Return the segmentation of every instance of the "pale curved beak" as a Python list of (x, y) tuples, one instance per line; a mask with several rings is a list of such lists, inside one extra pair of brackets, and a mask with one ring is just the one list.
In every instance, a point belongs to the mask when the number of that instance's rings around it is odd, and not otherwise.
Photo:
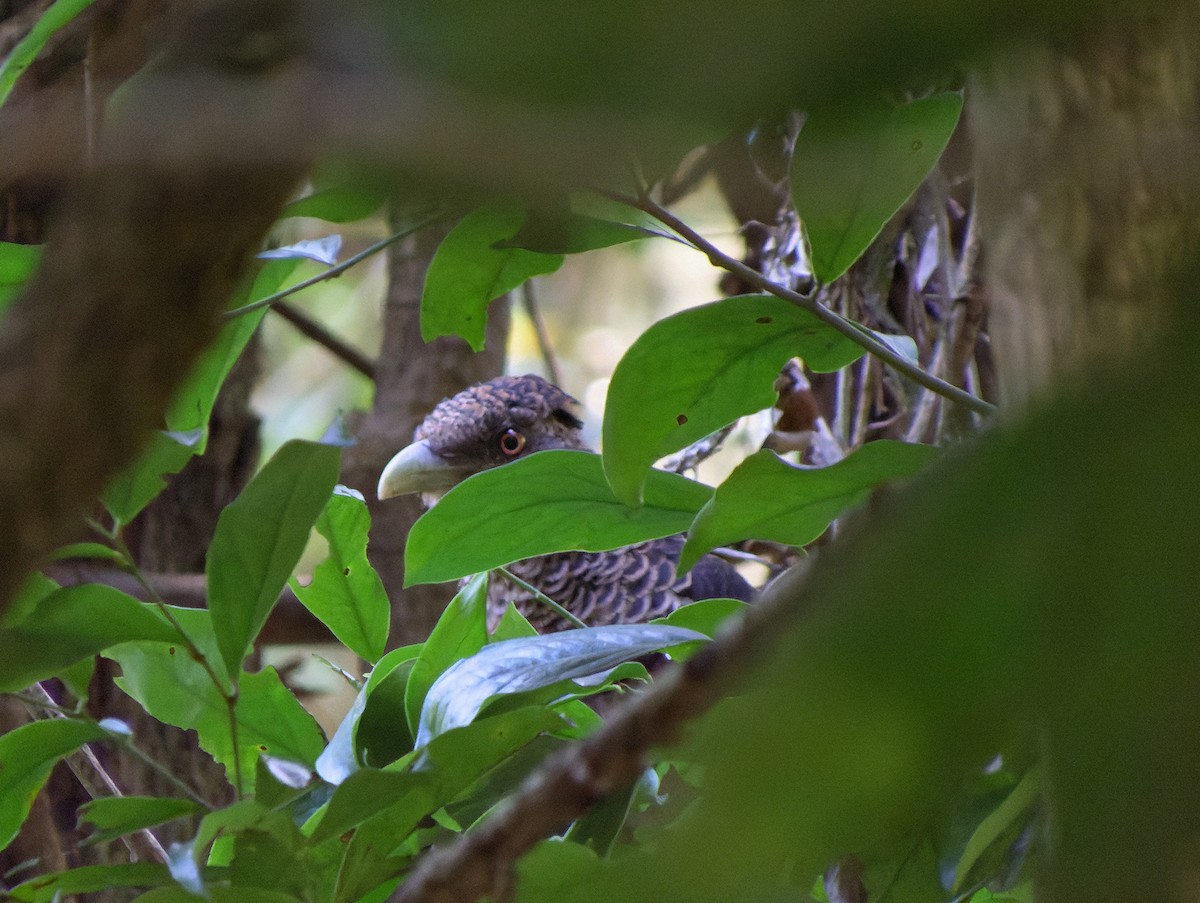
[(420, 440), (404, 448), (388, 462), (381, 474), (377, 490), (378, 499), (382, 500), (406, 494), (419, 493), (440, 494), (457, 484), (468, 474), (467, 469), (450, 464), (435, 453), (426, 440)]

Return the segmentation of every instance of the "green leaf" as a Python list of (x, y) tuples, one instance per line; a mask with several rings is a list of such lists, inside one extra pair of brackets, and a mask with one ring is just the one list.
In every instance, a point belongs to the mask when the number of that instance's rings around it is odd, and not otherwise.
[(316, 523), (317, 531), (328, 540), (328, 555), (315, 569), (310, 582), (306, 587), (293, 578), (291, 584), (299, 600), (332, 631), (338, 639), (367, 661), (376, 662), (383, 653), (388, 633), (390, 605), (382, 582), (368, 560), (366, 552), (371, 515), (358, 492), (337, 486)]
[(104, 729), (93, 723), (68, 719), (52, 719), (25, 724), (0, 737), (0, 850), (11, 843), (28, 814), (35, 797), (58, 760), (89, 742), (104, 739), (107, 735)]
[(1039, 796), (1041, 782), (1040, 769), (1036, 767), (1030, 769), (1003, 802), (980, 823), (969, 839), (956, 867), (951, 893), (960, 892), (974, 868), (994, 844), (1007, 837), (1009, 845), (1029, 810), (1033, 807)]
[(408, 727), (405, 712), (405, 696), (412, 669), (423, 645), (417, 644), (390, 651), (373, 670), (364, 689), (365, 705), (353, 728), (353, 744), (358, 760), (368, 766), (379, 767), (392, 763), (413, 749), (413, 732)]
[(139, 457), (112, 480), (102, 495), (102, 503), (118, 524), (127, 524), (166, 486), (165, 477), (181, 470), (193, 456), (200, 453), (206, 440), (206, 429), (199, 428), (186, 432), (154, 432)]
[(418, 749), (448, 730), (468, 724), (489, 701), (497, 696), (527, 692), (562, 682), (597, 676), (627, 661), (671, 645), (706, 638), (694, 631), (655, 625), (617, 625), (604, 627), (580, 628), (549, 635), (504, 641), (487, 645), (472, 657), (459, 662), (447, 669), (430, 688), (422, 711), (416, 744)]
[(337, 479), (340, 455), (338, 448), (294, 439), (282, 446), (233, 503), (222, 510), (207, 558), (209, 602), (219, 646), (231, 679), (239, 672), (243, 658), (265, 621), (305, 547), (311, 527), (327, 503)]
[(505, 205), (480, 208), (464, 217), (447, 235), (436, 251), (427, 271), (420, 312), (422, 338), (428, 342), (445, 335), (459, 335), (476, 351), (483, 350), (488, 304), (533, 276), (556, 271), (564, 261), (561, 255), (536, 253), (519, 248), (498, 248), (496, 244), (513, 237), (525, 222), (525, 213), (517, 207)]
[(170, 885), (173, 880), (165, 866), (157, 863), (140, 862), (98, 866), (87, 866), (33, 878), (11, 889), (6, 898), (17, 903), (52, 903), (76, 895), (107, 891), (128, 887), (134, 888)]
[(312, 766), (325, 744), (319, 728), (309, 714), (271, 668), (241, 676), (236, 707), (237, 747), (233, 743), (227, 701), (202, 666), (180, 647), (154, 643), (127, 643), (107, 651), (105, 655), (121, 664), (122, 676), (117, 679), (118, 686), (141, 704), (154, 718), (179, 728), (196, 730), (201, 747), (223, 766), (232, 784), (237, 761), (245, 784), (252, 780), (256, 758), (262, 753)]
[(187, 799), (137, 796), (99, 798), (85, 804), (79, 809), (79, 825), (92, 825), (98, 830), (87, 837), (87, 842), (91, 844), (107, 841), (131, 832), (159, 825), (172, 820), (202, 811), (200, 804)]
[(900, 106), (882, 106), (853, 118), (834, 111), (814, 111), (805, 123), (796, 142), (791, 173), (793, 202), (803, 221), (810, 244), (814, 276), (826, 284), (844, 273), (857, 259), (933, 168), (953, 133), (962, 109), (962, 95), (950, 92), (931, 96)]
[(56, 561), (78, 559), (96, 559), (103, 560), (120, 565), (126, 564), (126, 558), (122, 553), (108, 546), (94, 542), (82, 542), (71, 544), (58, 548), (49, 556), (49, 560)]
[(651, 233), (645, 228), (568, 211), (559, 217), (537, 218), (528, 220), (513, 237), (494, 244), (496, 248), (521, 248), (543, 254), (555, 254), (559, 255), (579, 253), (651, 237)]
[(92, 656), (113, 645), (132, 640), (153, 640), (171, 643), (183, 643), (183, 637), (155, 608), (111, 587), (99, 584), (84, 584), (57, 590), (43, 599), (25, 620), (0, 631), (0, 692), (17, 691)]
[(619, 502), (605, 480), (599, 455), (580, 450), (545, 451), (475, 475), (455, 487), (417, 521), (409, 535), (405, 561), (405, 585), (447, 581), (537, 555), (570, 550), (603, 551), (681, 532), (710, 497), (711, 488), (675, 474), (653, 471), (646, 482), (646, 504), (634, 510)]
[(680, 556), (678, 568), (682, 574), (711, 549), (733, 541), (754, 538), (801, 547), (819, 537), (832, 521), (851, 508), (865, 502), (873, 488), (887, 481), (912, 476), (936, 455), (934, 447), (884, 440), (867, 444), (838, 463), (822, 468), (795, 467), (772, 452), (764, 449), (744, 460), (730, 475), (696, 517)]
[[(316, 772), (329, 784), (339, 784), (360, 767), (360, 752), (373, 751), (373, 758), (361, 760), (376, 768), (411, 750), (411, 735), (405, 738), (408, 733), (404, 713), (404, 692), (413, 662), (421, 650), (421, 644), (398, 648), (388, 652), (376, 665), (316, 763)], [(393, 756), (382, 758), (378, 750), (395, 750), (397, 746), (403, 747)]]
[[(718, 599), (701, 600), (681, 606), (662, 618), (653, 619), (650, 623), (660, 624), (694, 630), (710, 638), (715, 638), (720, 627), (728, 620), (743, 613), (748, 608), (747, 603), (734, 599)], [(673, 659), (679, 661), (686, 660), (705, 644), (698, 642), (692, 642), (663, 650)]]
[[(418, 756), (413, 754), (385, 771), (363, 770), (352, 775), (338, 787), (330, 801), (329, 808), (313, 834), (314, 842), (339, 835), (390, 808), (388, 821), (395, 833), (391, 845), (398, 846), (406, 833), (424, 818), (451, 801), (487, 772), (535, 737), (560, 727), (563, 723), (562, 717), (549, 709), (535, 705), (486, 718), (440, 735)], [(420, 762), (422, 771), (402, 771)]]
[(289, 203), (281, 213), (281, 217), (311, 217), (334, 223), (344, 223), (364, 219), (377, 211), (387, 199), (388, 191), (384, 184), (360, 180), (347, 182), (312, 193)]
[(829, 373), (860, 358), (864, 350), (807, 311), (774, 296), (749, 295), (733, 297), (684, 311), (655, 323), (635, 341), (615, 368), (608, 392), (603, 427), (604, 470), (616, 496), (630, 506), (642, 502), (642, 487), (653, 462), (696, 441), (744, 415), (771, 407), (776, 399), (773, 384), (782, 366), (792, 357), (801, 356), (812, 370)]
[(0, 107), (4, 104), (19, 76), (35, 59), (50, 38), (89, 6), (95, 0), (58, 0), (42, 13), (32, 28), (7, 54), (0, 62)]
[(414, 664), (408, 680), (405, 696), (405, 712), (410, 731), (416, 735), (421, 709), (430, 688), (438, 677), (451, 665), (476, 653), (487, 641), (487, 596), (488, 578), (486, 572), (478, 574), (469, 581), (447, 606)]
[[(206, 888), (207, 896), (203, 898), (212, 903), (298, 903), (298, 898), (290, 894), (266, 889), (242, 886), (230, 887), (215, 885)], [(136, 897), (132, 903), (196, 903), (199, 898), (181, 887), (161, 887)]]
[(499, 622), (489, 638), (489, 642), (493, 642), (534, 636), (538, 635), (536, 630), (518, 610), (513, 602), (509, 602)]
[(17, 296), (40, 262), (42, 246), (0, 242), (0, 317)]

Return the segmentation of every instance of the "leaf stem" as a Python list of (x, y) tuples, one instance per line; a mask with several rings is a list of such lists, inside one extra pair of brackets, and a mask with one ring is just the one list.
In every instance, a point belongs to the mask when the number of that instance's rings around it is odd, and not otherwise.
[(518, 577), (505, 567), (499, 567), (494, 570), (520, 588), (532, 594), (538, 602), (548, 607), (562, 618), (578, 628), (584, 628), (588, 625), (561, 605), (529, 583)]
[(705, 254), (714, 266), (735, 274), (747, 283), (796, 305), (816, 316), (832, 328), (919, 385), (934, 393), (964, 406), (979, 415), (989, 415), (996, 410), (994, 405), (926, 372), (895, 351), (860, 325), (843, 318), (809, 297), (770, 280), (752, 268), (724, 253), (680, 219), (646, 196), (632, 197), (621, 193), (597, 189), (602, 195), (648, 214), (676, 232), (695, 248)]
[(342, 262), (306, 280), (245, 305), (227, 311), (222, 314), (222, 319), (229, 320), (274, 304), (280, 300), (318, 283), (339, 276), (351, 267), (397, 242), (433, 224), (448, 215), (442, 211), (422, 219), (410, 226), (379, 241)]

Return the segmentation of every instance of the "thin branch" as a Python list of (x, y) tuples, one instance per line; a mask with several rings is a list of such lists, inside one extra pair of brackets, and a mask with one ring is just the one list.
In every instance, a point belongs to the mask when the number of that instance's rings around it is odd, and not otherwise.
[(557, 385), (563, 385), (561, 370), (552, 345), (543, 319), (540, 312), (533, 286), (533, 279), (528, 279), (521, 285), (521, 300), (527, 316), (534, 328), (539, 347), (550, 381)]
[(527, 592), (531, 593), (539, 603), (549, 608), (562, 618), (578, 628), (587, 627), (587, 624), (534, 586), (518, 577), (506, 568), (501, 567), (494, 569), (505, 578)]
[(670, 670), (647, 691), (619, 709), (614, 718), (587, 739), (563, 749), (540, 766), (514, 795), (501, 803), (485, 821), (444, 848), (434, 850), (419, 862), (406, 881), (388, 899), (388, 903), (468, 903), (486, 896), (501, 900), (500, 892), (511, 886), (515, 861), (539, 841), (559, 833), (597, 801), (634, 783), (646, 768), (650, 748), (677, 742), (684, 727), (720, 699), (761, 657), (763, 652), (804, 609), (798, 602), (807, 569), (795, 567), (776, 581), (740, 620), (692, 658)]
[[(110, 796), (121, 797), (125, 795), (89, 746), (85, 744), (79, 749), (63, 758), (65, 763), (89, 797), (99, 799), (104, 797), (87, 775), (92, 773)], [(48, 718), (64, 719), (73, 718), (77, 720), (79, 716), (65, 711), (59, 706), (40, 681), (32, 688), (37, 696), (31, 697), (13, 694), (25, 704), (32, 718), (39, 717), (31, 710), (35, 707), (46, 712)], [(134, 833), (141, 839), (154, 857), (164, 864), (168, 864), (169, 858), (160, 841), (148, 828), (143, 828)], [(137, 852), (132, 843), (132, 837), (123, 837), (122, 841), (136, 862)]]
[(279, 301), (272, 307), (273, 311), (296, 328), (299, 332), (328, 350), (335, 356), (371, 380), (375, 379), (375, 363), (359, 349), (335, 335), (303, 311), (288, 302)]
[(733, 273), (750, 285), (788, 301), (813, 314), (836, 331), (883, 361), (908, 378), (932, 392), (956, 402), (981, 415), (987, 415), (995, 412), (995, 406), (926, 372), (895, 351), (864, 328), (835, 314), (811, 298), (772, 281), (750, 267), (721, 251), (681, 220), (646, 196), (638, 198), (610, 191), (601, 191), (604, 195), (653, 216), (675, 231), (708, 257), (713, 265)]
[(317, 275), (292, 286), (240, 307), (226, 311), (221, 317), (226, 320), (233, 319), (256, 310), (273, 305), (282, 299), (321, 282), (337, 277), (358, 263), (444, 218), (447, 214), (440, 212), (423, 219), (414, 224), (379, 241), (355, 255)]

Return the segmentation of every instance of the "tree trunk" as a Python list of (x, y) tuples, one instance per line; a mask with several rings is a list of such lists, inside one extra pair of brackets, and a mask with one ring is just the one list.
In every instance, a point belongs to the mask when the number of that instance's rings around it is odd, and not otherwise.
[(507, 298), (491, 305), (485, 350), (477, 355), (458, 337), (442, 338), (427, 344), (420, 337), (419, 308), (425, 270), (445, 231), (437, 228), (425, 230), (398, 246), (390, 255), (390, 280), (384, 315), (382, 350), (376, 369), (375, 406), (357, 430), (357, 444), (346, 453), (343, 470), (344, 483), (362, 492), (370, 507), (373, 524), (369, 552), (392, 601), (391, 646), (424, 641), (454, 590), (454, 585), (419, 586), (403, 589), (403, 553), (408, 531), (423, 509), (415, 498), (395, 499), (381, 505), (376, 498), (376, 485), (383, 466), (394, 453), (411, 441), (414, 428), (437, 402), (470, 384), (498, 375), (503, 370), (509, 319)]

